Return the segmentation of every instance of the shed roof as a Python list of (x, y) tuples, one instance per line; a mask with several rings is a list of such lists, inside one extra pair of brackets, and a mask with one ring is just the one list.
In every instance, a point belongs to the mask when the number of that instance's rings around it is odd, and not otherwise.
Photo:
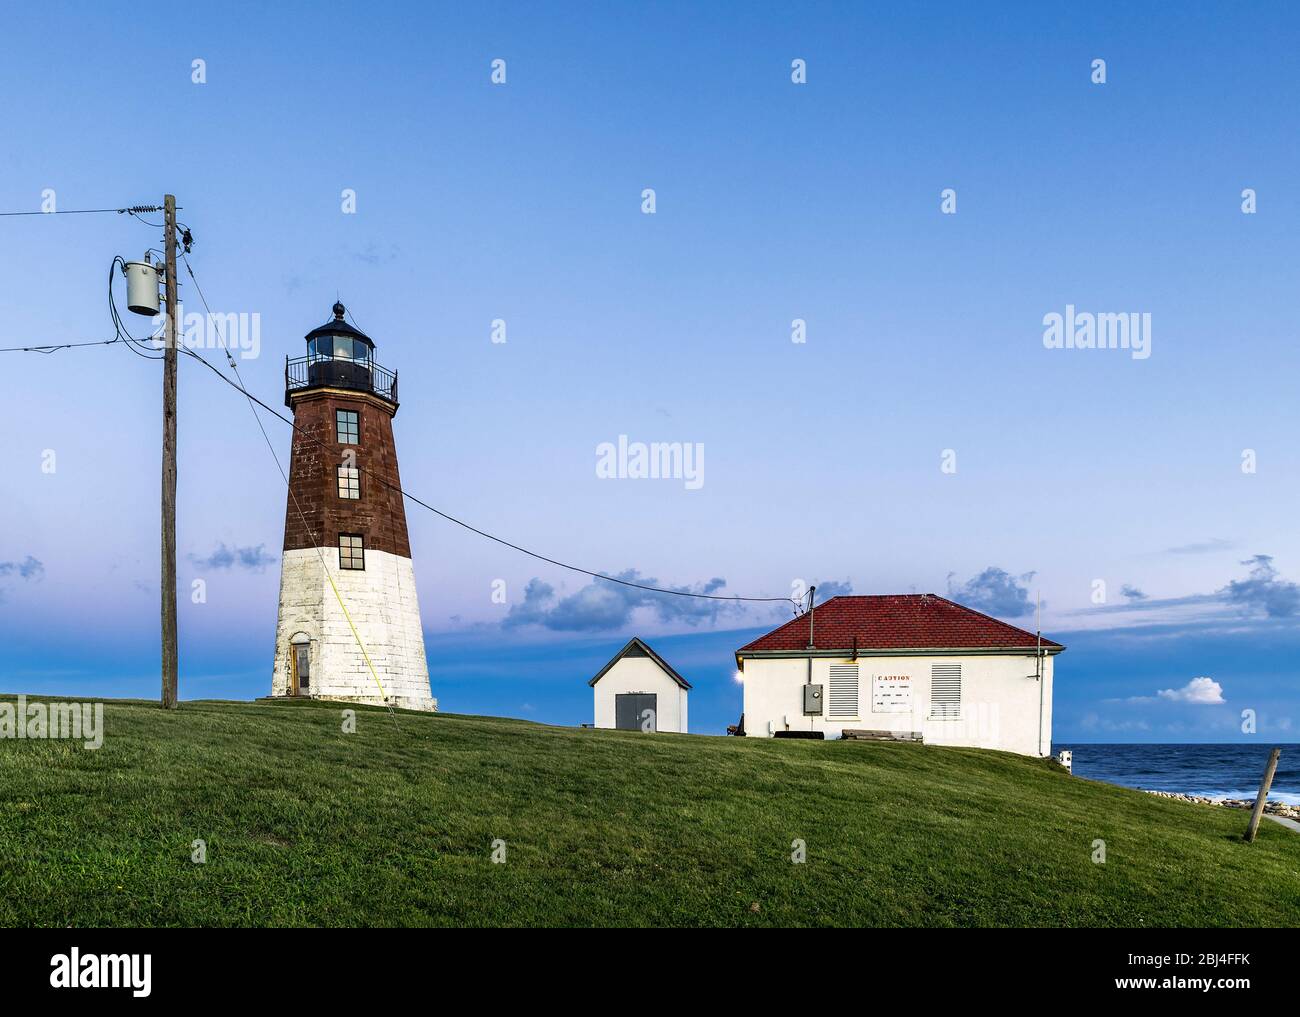
[(587, 683), (592, 687), (620, 660), (626, 657), (649, 657), (671, 678), (683, 689), (689, 690), (692, 686), (657, 654), (651, 647), (638, 637), (634, 637)]

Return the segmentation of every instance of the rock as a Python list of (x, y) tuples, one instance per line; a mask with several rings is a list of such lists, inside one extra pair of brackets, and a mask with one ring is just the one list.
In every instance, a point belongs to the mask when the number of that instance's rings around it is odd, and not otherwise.
[[(1253, 810), (1255, 799), (1214, 799), (1203, 796), (1157, 790), (1147, 790), (1146, 793), (1158, 797), (1197, 804), (1214, 805), (1236, 809)], [(1268, 800), (1265, 805), (1265, 813), (1291, 819), (1300, 820), (1300, 807), (1274, 800)]]

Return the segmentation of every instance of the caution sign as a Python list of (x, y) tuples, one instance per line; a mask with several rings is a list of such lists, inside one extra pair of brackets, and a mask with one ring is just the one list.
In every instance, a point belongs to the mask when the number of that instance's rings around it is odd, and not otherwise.
[(910, 675), (880, 674), (872, 677), (872, 712), (877, 713), (910, 713), (912, 709), (912, 679)]

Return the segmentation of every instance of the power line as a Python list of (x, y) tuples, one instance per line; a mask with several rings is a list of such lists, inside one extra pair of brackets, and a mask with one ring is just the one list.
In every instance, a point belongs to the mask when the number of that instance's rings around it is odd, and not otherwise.
[(35, 352), (45, 354), (56, 352), (63, 349), (97, 346), (104, 346), (123, 341), (123, 337), (120, 336), (106, 340), (64, 343), (39, 346), (32, 346), (0, 348), (0, 352)]
[[(358, 470), (419, 506), (446, 520), (489, 540), (543, 562), (596, 579), (650, 592), (700, 599), (732, 602), (793, 603), (791, 597), (754, 597), (734, 595), (707, 594), (657, 587), (647, 584), (638, 583), (590, 570), (555, 559), (521, 546), (475, 526), (427, 503), (415, 495), (358, 465)], [(195, 358), (224, 382), (264, 409), (292, 427), (299, 434), (328, 450), (324, 442), (298, 426), (295, 422), (247, 391), (244, 387), (225, 376), (212, 364), (194, 351), (182, 348), (181, 352)]]
[(143, 224), (151, 227), (160, 229), (165, 228), (165, 224), (161, 223), (154, 223), (141, 217), (141, 215), (134, 211), (130, 211), (129, 214)]
[(162, 206), (144, 205), (114, 208), (94, 209), (61, 210), (13, 211), (0, 212), (0, 217), (30, 216), (39, 215), (96, 214), (106, 213), (127, 214), (135, 215), (139, 213), (155, 213), (163, 210)]
[[(419, 506), (473, 533), (530, 557), (557, 567), (596, 579), (649, 592), (714, 601), (767, 603), (793, 603), (793, 597), (765, 597), (729, 596), (663, 588), (634, 582), (594, 571), (561, 561), (523, 547), (440, 510), (400, 487), (358, 465), (358, 470)], [(294, 431), (329, 451), (325, 443), (299, 426), (293, 421), (249, 392), (243, 385), (227, 377), (205, 358), (191, 350), (182, 347), (180, 351), (199, 361), (224, 382), (244, 395), (250, 402), (258, 405), (292, 427)], [(185, 258), (186, 266), (202, 302), (207, 305), (196, 277)], [(233, 359), (223, 340), (223, 349), (232, 368), (239, 375)]]

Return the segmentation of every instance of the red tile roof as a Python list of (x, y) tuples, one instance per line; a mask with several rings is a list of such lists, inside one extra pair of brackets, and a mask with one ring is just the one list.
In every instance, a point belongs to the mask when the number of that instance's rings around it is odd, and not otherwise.
[[(858, 650), (871, 651), (894, 649), (939, 649), (1033, 648), (1037, 642), (1037, 635), (933, 594), (872, 596), (837, 596), (815, 607), (813, 625), (815, 648), (822, 650), (851, 650), (855, 640)], [(809, 619), (804, 613), (736, 651), (738, 657), (757, 651), (796, 651), (808, 648)], [(1043, 649), (1055, 653), (1065, 648), (1060, 644), (1043, 637)]]

